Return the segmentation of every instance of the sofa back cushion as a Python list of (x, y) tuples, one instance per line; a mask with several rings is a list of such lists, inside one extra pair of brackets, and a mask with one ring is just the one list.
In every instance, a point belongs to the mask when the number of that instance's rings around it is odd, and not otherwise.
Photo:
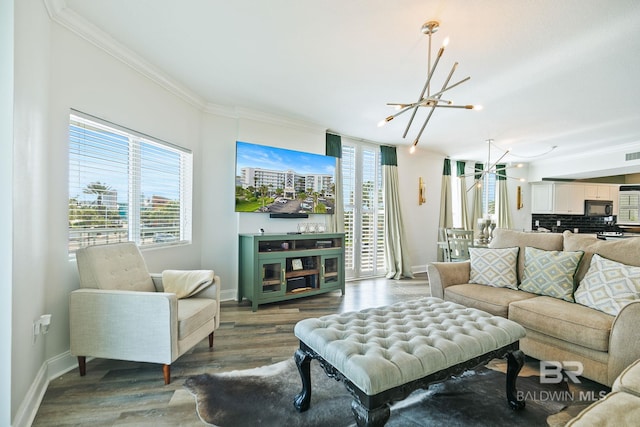
[(631, 237), (625, 239), (609, 241), (601, 240), (592, 235), (576, 234), (566, 230), (563, 234), (564, 242), (564, 250), (570, 251), (583, 250), (585, 254), (579, 267), (576, 276), (578, 282), (582, 281), (590, 266), (593, 254), (596, 253), (607, 259), (633, 266), (640, 266), (640, 238)]
[(527, 247), (525, 250), (525, 264), (524, 275), (519, 289), (536, 294), (549, 296), (566, 300), (573, 303), (574, 279), (576, 271), (584, 253), (581, 251), (548, 251)]
[(604, 258), (595, 253), (591, 259), (590, 267), (575, 293), (575, 301), (579, 303), (614, 316), (617, 316), (621, 309), (630, 302), (640, 299), (640, 267), (627, 265)]
[(517, 274), (517, 263), (519, 248), (515, 247), (512, 248), (470, 248), (470, 276), (469, 283), (487, 285), (497, 287), (504, 287), (516, 290), (518, 289)]
[(519, 247), (518, 268), (518, 282), (520, 283), (524, 277), (525, 253), (525, 247), (531, 247), (549, 251), (554, 250), (559, 251), (563, 249), (563, 235), (558, 233), (547, 233), (525, 232), (503, 229), (495, 229), (493, 238), (489, 246), (491, 248), (500, 248)]
[(155, 288), (151, 277), (147, 269), (145, 261), (136, 244), (132, 242), (91, 246), (79, 249), (76, 253), (76, 257), (79, 274), (81, 288), (91, 288), (107, 290), (122, 290), (155, 292)]

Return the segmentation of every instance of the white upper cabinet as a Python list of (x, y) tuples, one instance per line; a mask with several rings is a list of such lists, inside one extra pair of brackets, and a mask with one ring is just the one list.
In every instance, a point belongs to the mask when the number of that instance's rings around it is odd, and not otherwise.
[(531, 214), (559, 214), (584, 215), (584, 200), (613, 200), (613, 214), (618, 215), (618, 186), (609, 184), (591, 184), (560, 182), (540, 182), (531, 184), (532, 206)]
[(584, 187), (584, 196), (585, 200), (613, 200), (611, 194), (611, 189), (613, 189), (613, 186), (604, 184), (585, 184)]
[(553, 212), (559, 214), (584, 215), (584, 206), (585, 194), (583, 185), (578, 185), (566, 183), (556, 183), (554, 186), (554, 205)]
[(541, 183), (531, 184), (532, 206), (531, 213), (538, 214), (548, 214), (553, 213), (553, 183)]

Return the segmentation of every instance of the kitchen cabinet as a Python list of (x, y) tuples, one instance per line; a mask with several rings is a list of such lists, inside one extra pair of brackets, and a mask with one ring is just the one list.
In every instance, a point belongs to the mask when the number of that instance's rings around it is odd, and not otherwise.
[(548, 214), (553, 213), (553, 204), (554, 200), (553, 191), (553, 183), (546, 183), (541, 183), (531, 184), (532, 206), (531, 210), (533, 214)]
[(554, 186), (554, 202), (553, 213), (560, 214), (584, 215), (584, 204), (585, 196), (584, 187), (581, 185), (577, 185), (565, 183), (556, 183)]
[(585, 184), (584, 187), (584, 196), (585, 200), (613, 200), (611, 194), (611, 190), (613, 186), (604, 184)]
[(340, 290), (344, 296), (345, 289), (344, 244), (344, 233), (315, 233), (313, 234), (240, 234), (239, 239), (239, 275), (238, 298), (239, 303), (245, 298), (251, 301), (253, 311), (257, 310), (260, 304), (275, 302)]

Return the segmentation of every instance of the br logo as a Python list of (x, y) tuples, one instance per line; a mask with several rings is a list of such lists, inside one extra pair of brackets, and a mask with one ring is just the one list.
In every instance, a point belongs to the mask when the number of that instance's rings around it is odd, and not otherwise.
[(583, 373), (583, 364), (578, 361), (540, 361), (540, 369), (541, 377), (540, 382), (544, 384), (556, 384), (562, 382), (566, 375), (566, 381), (570, 381), (577, 384), (582, 382), (577, 378)]

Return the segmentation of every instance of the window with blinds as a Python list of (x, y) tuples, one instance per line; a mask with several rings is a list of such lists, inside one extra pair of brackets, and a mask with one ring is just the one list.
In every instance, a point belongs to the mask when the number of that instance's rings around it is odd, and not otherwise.
[(171, 244), (191, 241), (192, 155), (190, 151), (82, 113), (74, 111), (70, 114), (69, 133), (69, 253), (73, 254), (79, 248), (92, 245), (129, 241), (134, 241), (140, 246)]
[(382, 168), (380, 162), (380, 149), (376, 146), (342, 140), (342, 164), (345, 230), (345, 268), (347, 277), (352, 278), (369, 277), (383, 274), (385, 270), (384, 257), (384, 211), (382, 187)]

